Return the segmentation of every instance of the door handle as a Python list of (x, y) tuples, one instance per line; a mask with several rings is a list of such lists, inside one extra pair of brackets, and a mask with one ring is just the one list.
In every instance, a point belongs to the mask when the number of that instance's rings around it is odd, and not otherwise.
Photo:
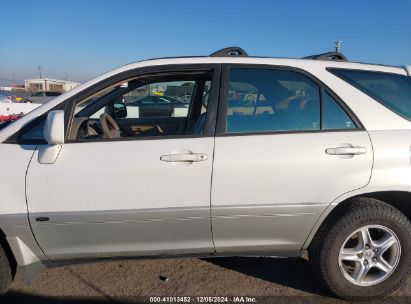
[(37, 216), (36, 221), (41, 222), (49, 221), (49, 217), (38, 217)]
[(328, 154), (333, 155), (356, 155), (365, 154), (367, 151), (366, 147), (356, 146), (352, 146), (350, 147), (344, 147), (328, 148), (324, 151)]
[(174, 154), (162, 155), (160, 158), (161, 161), (170, 162), (195, 162), (204, 161), (208, 158), (207, 154), (203, 153), (182, 153), (180, 154)]

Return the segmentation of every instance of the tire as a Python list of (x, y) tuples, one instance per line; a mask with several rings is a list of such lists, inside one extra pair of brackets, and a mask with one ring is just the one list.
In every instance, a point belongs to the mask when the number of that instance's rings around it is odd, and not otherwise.
[[(338, 297), (347, 300), (371, 300), (372, 298), (384, 296), (389, 294), (398, 288), (406, 281), (411, 269), (411, 223), (399, 210), (390, 205), (376, 199), (356, 197), (352, 199), (351, 203), (339, 217), (325, 225), (319, 230), (308, 250), (310, 263), (316, 276), (328, 289), (332, 293)], [(382, 272), (384, 266), (386, 270)], [(389, 267), (385, 267), (388, 263)]]
[(2, 246), (0, 244), (0, 294), (5, 294), (8, 290), (11, 284), (13, 279), (12, 270), (7, 256)]

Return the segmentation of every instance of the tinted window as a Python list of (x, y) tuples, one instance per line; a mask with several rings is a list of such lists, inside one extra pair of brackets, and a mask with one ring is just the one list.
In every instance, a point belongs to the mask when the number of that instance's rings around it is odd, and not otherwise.
[(44, 136), (43, 134), (46, 120), (44, 118), (42, 121), (37, 124), (36, 125), (21, 136), (21, 139), (26, 140), (44, 140)]
[(227, 121), (226, 130), (228, 133), (247, 132), (264, 132), (283, 131), (316, 130), (320, 130), (320, 100), (319, 87), (311, 80), (305, 76), (297, 72), (281, 70), (245, 69), (231, 69), (229, 77), (227, 108)]
[(329, 94), (325, 92), (323, 96), (323, 129), (355, 129), (356, 127), (354, 123), (351, 119), (343, 109)]
[(353, 85), (396, 113), (403, 116), (408, 119), (411, 119), (411, 78), (406, 76), (396, 74), (358, 70), (331, 69), (330, 71), (344, 80)]
[(61, 93), (59, 92), (45, 92), (45, 95), (49, 97), (52, 97), (61, 95)]

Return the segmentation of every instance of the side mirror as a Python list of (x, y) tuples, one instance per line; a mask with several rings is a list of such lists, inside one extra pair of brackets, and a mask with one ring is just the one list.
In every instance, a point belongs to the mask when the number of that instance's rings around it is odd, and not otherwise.
[(127, 108), (125, 104), (123, 103), (117, 102), (113, 104), (113, 112), (112, 114), (113, 118), (126, 118), (127, 116)]
[(59, 145), (64, 143), (64, 110), (55, 110), (57, 111), (53, 111), (49, 112), (46, 121), (44, 129), (44, 137), (48, 144), (51, 145)]

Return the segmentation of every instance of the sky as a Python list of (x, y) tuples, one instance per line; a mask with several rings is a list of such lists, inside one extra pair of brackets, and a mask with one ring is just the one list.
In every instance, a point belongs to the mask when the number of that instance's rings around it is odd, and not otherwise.
[(0, 0), (0, 86), (13, 80), (20, 82), (25, 79), (38, 77), (38, 66), (42, 65), (42, 76), (83, 82), (113, 68), (143, 59), (170, 56), (207, 55), (221, 48), (234, 45), (242, 47), (251, 55), (281, 57), (301, 57), (333, 50), (335, 40), (342, 40), (342, 51), (350, 60), (377, 63), (398, 65), (411, 64), (411, 26), (410, 22), (411, 0), (347, 0), (339, 1), (303, 0), (206, 0), (199, 1), (179, 0), (68, 0), (64, 1), (48, 0)]

